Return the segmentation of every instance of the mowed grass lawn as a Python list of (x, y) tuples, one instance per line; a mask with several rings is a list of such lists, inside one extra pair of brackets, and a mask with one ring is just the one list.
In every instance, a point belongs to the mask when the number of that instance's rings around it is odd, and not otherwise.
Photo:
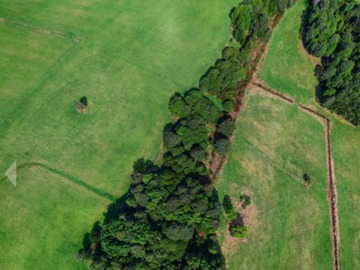
[(360, 131), (359, 127), (353, 127), (339, 120), (320, 108), (315, 102), (315, 90), (317, 82), (314, 76), (314, 59), (310, 59), (304, 52), (301, 41), (298, 34), (301, 21), (300, 15), (305, 7), (305, 1), (300, 0), (294, 7), (287, 11), (280, 23), (270, 43), (268, 54), (264, 60), (264, 65), (260, 74), (267, 84), (276, 90), (285, 93), (294, 97), (296, 101), (315, 106), (320, 111), (332, 120), (331, 141), (332, 139), (332, 152), (334, 161), (337, 184), (340, 230), (340, 261), (342, 269), (360, 269), (360, 234), (358, 229), (360, 226), (360, 218), (358, 214), (360, 202), (360, 184), (359, 180), (360, 170)]
[[(34, 2), (15, 0), (3, 0), (0, 4), (0, 32), (2, 39), (0, 46), (1, 67), (0, 84), (1, 103), (0, 132), (0, 171), (5, 172), (15, 159), (19, 165), (30, 162), (37, 162), (55, 169), (47, 172), (42, 166), (38, 173), (28, 173), (29, 168), (20, 169), (17, 189), (12, 190), (8, 181), (0, 182), (0, 208), (10, 210), (1, 215), (0, 262), (8, 269), (73, 269), (76, 250), (81, 247), (81, 240), (84, 233), (90, 230), (94, 221), (100, 218), (110, 197), (118, 197), (126, 192), (133, 163), (138, 158), (156, 159), (162, 138), (162, 129), (170, 117), (167, 107), (169, 97), (176, 91), (182, 92), (196, 85), (200, 77), (219, 55), (231, 34), (228, 15), (230, 10), (238, 1), (203, 0), (199, 1), (124, 1), (72, 1), (42, 0)], [(89, 103), (89, 114), (81, 115), (75, 111), (74, 105), (81, 96), (87, 96)]]
[[(219, 183), (219, 193), (221, 198), (228, 193), (235, 203), (244, 191), (251, 194), (252, 206), (257, 210), (250, 221), (248, 235), (245, 243), (241, 243), (234, 249), (229, 261), (229, 269), (331, 269), (332, 262), (329, 212), (326, 197), (327, 181), (324, 133), (322, 125), (310, 116), (298, 110), (296, 106), (291, 106), (267, 97), (247, 95), (246, 104), (241, 113), (231, 152)], [(314, 182), (310, 188), (306, 189), (302, 178), (304, 173), (309, 174)]]

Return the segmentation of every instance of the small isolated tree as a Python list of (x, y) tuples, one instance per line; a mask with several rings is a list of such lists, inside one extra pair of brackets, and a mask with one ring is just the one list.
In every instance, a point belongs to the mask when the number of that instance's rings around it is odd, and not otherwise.
[(247, 233), (247, 227), (243, 225), (234, 225), (230, 227), (230, 232), (232, 236), (238, 238), (242, 238), (246, 237)]
[(82, 103), (86, 108), (88, 105), (88, 100), (86, 96), (84, 96), (80, 98), (79, 102)]
[(312, 183), (312, 180), (310, 176), (306, 173), (303, 175), (303, 180), (304, 180), (307, 187), (308, 189), (311, 185)]

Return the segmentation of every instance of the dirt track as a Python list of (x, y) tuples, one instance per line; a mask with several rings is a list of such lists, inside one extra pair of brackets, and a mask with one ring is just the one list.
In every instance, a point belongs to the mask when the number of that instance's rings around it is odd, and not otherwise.
[(331, 224), (331, 229), (333, 249), (333, 269), (338, 270), (340, 269), (340, 237), (339, 228), (338, 207), (337, 190), (336, 185), (336, 181), (334, 169), (334, 164), (332, 156), (331, 143), (331, 136), (330, 134), (331, 124), (330, 120), (313, 109), (299, 103), (299, 108), (304, 111), (307, 112), (315, 118), (322, 120), (325, 130), (326, 154), (327, 163), (328, 179), (328, 200), (330, 212)]
[[(315, 110), (302, 104), (298, 104), (299, 109), (309, 114), (321, 123), (324, 127), (325, 132), (326, 154), (327, 171), (328, 185), (327, 196), (329, 207), (330, 212), (331, 230), (332, 242), (333, 264), (333, 270), (340, 270), (340, 234), (339, 229), (338, 206), (335, 172), (334, 171), (334, 164), (332, 155), (331, 144), (331, 134), (330, 136), (331, 123), (329, 119)], [(255, 80), (249, 84), (249, 89), (253, 88), (257, 91), (263, 91), (268, 96), (274, 98), (279, 99), (288, 104), (293, 105), (294, 103), (293, 99), (274, 90), (263, 86), (263, 84)]]

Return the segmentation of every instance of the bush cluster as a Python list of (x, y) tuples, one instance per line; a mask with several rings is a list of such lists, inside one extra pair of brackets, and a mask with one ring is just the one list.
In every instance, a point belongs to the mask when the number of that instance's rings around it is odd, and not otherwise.
[(240, 197), (240, 201), (242, 204), (242, 208), (244, 209), (251, 204), (251, 197), (246, 194), (242, 194)]

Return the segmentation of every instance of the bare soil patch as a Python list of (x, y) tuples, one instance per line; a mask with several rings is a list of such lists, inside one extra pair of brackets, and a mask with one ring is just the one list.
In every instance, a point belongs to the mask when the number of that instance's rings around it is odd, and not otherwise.
[[(237, 201), (234, 205), (236, 212), (240, 213), (243, 224), (247, 227), (248, 231), (248, 235), (252, 233), (252, 232), (256, 226), (256, 222), (257, 210), (256, 206), (252, 200), (251, 204), (244, 209), (242, 207), (242, 202)], [(231, 236), (229, 228), (230, 223), (226, 222), (225, 240), (221, 248), (223, 253), (226, 258), (227, 263), (234, 254), (235, 252), (241, 244), (246, 244), (248, 241), (248, 236), (241, 239)], [(236, 192), (238, 198), (241, 194), (248, 194), (252, 199), (252, 193), (247, 190), (241, 192)], [(231, 189), (235, 191), (235, 190), (239, 190), (237, 184), (231, 184)]]
[(87, 114), (88, 112), (88, 107), (83, 104), (82, 102), (78, 101), (77, 103), (76, 101), (75, 107), (76, 111), (82, 114)]

